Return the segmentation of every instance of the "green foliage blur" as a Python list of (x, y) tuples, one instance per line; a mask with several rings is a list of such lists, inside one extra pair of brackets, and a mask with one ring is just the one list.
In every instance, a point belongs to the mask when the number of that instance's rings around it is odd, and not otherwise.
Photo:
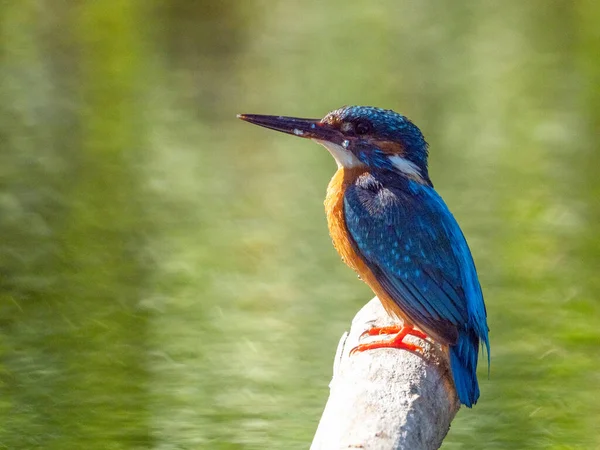
[(444, 449), (600, 449), (600, 175), (600, 3), (591, 1), (365, 1), (5, 0), (0, 5), (0, 449), (307, 449), (327, 398), (333, 356), (340, 335), (372, 293), (341, 262), (329, 242), (322, 204), (325, 187), (336, 166), (324, 148), (240, 122), (235, 113), (263, 113), (318, 117), (347, 103), (393, 108), (416, 121), (429, 141), (432, 180), (463, 227), (477, 263), (489, 313), (493, 362), (488, 380), (485, 364), (480, 365), (481, 400), (473, 410), (461, 410), (445, 442)]

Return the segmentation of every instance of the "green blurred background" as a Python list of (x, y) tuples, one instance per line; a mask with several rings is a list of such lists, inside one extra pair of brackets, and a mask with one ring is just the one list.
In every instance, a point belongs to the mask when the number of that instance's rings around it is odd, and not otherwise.
[(474, 410), (461, 409), (445, 442), (444, 449), (600, 449), (600, 175), (600, 3), (590, 0), (478, 1), (378, 1), (3, 0), (0, 11), (0, 449), (307, 449), (327, 398), (334, 352), (340, 335), (372, 293), (339, 261), (327, 234), (322, 199), (335, 164), (324, 148), (237, 121), (236, 112), (320, 117), (343, 104), (377, 105), (403, 112), (419, 125), (430, 143), (432, 179), (468, 235), (488, 305), (492, 350), (491, 376), (480, 366), (482, 397)]

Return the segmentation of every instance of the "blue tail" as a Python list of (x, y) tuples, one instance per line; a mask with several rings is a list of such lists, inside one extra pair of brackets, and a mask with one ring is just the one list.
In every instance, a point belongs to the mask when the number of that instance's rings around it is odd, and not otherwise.
[(471, 328), (466, 330), (461, 330), (456, 345), (450, 346), (450, 364), (456, 390), (460, 402), (470, 408), (477, 402), (480, 394), (476, 373), (479, 347), (479, 338), (476, 332)]

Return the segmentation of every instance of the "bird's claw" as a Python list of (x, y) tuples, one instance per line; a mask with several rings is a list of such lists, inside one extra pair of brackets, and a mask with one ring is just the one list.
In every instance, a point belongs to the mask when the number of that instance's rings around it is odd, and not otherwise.
[(386, 340), (360, 344), (350, 351), (350, 356), (357, 352), (380, 348), (392, 348), (403, 349), (414, 352), (423, 352), (423, 348), (420, 346), (415, 344), (404, 342), (404, 337), (411, 335), (422, 339), (426, 339), (427, 335), (421, 331), (415, 329), (411, 326), (405, 326), (393, 325), (395, 326), (379, 327), (374, 327), (364, 332), (360, 335), (359, 340), (365, 336), (374, 336), (396, 334), (393, 338)]
[[(364, 331), (359, 337), (359, 340), (366, 336), (373, 336), (384, 335), (397, 334), (402, 332), (406, 328), (397, 324), (392, 326), (380, 327), (374, 327)], [(422, 339), (426, 339), (427, 335), (419, 330), (413, 328), (409, 328), (404, 335), (411, 335)]]
[(387, 348), (402, 349), (407, 350), (413, 352), (423, 352), (423, 348), (419, 345), (403, 342), (393, 342), (393, 339), (388, 341), (379, 341), (370, 343), (360, 344), (352, 349), (349, 354), (351, 356), (357, 352), (362, 352), (367, 350), (371, 350), (381, 348)]

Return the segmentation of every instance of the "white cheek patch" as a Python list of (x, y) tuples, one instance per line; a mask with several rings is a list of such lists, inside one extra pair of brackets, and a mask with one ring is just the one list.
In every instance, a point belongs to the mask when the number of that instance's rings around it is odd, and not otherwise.
[(317, 143), (324, 146), (330, 153), (334, 158), (339, 168), (347, 168), (359, 166), (364, 164), (357, 159), (350, 151), (343, 147), (334, 143), (328, 141), (313, 139)]
[(393, 155), (388, 157), (393, 166), (400, 171), (408, 175), (417, 176), (415, 177), (421, 178), (421, 174), (420, 170), (417, 165), (410, 161), (402, 157), (397, 155)]

